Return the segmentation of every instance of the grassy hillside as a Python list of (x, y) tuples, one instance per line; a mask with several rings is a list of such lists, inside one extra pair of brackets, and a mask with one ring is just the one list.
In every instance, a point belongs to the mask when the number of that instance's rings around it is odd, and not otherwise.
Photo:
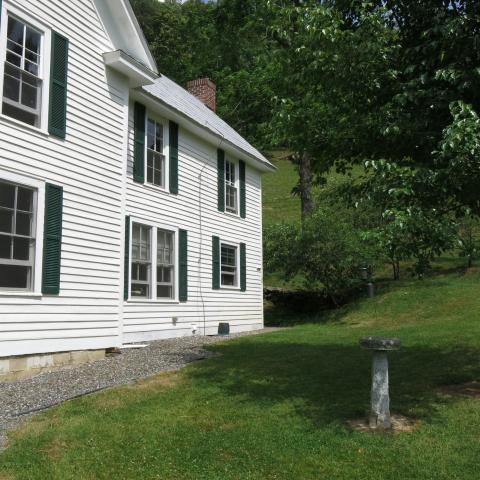
[(264, 175), (262, 180), (263, 194), (263, 219), (264, 225), (285, 221), (300, 221), (300, 198), (290, 193), (297, 183), (298, 175), (293, 164), (285, 158), (285, 152), (274, 152), (271, 157), (272, 163), (277, 167), (277, 171)]
[[(359, 301), (346, 308), (320, 316), (303, 318), (304, 324), (271, 334), (235, 340), (213, 347), (220, 355), (177, 372), (157, 376), (152, 379), (68, 402), (30, 421), (11, 437), (12, 445), (0, 458), (0, 478), (68, 480), (120, 478), (124, 479), (221, 480), (239, 479), (258, 480), (324, 479), (337, 480), (478, 480), (478, 454), (480, 407), (478, 399), (443, 394), (440, 386), (480, 380), (480, 273), (472, 270), (466, 273), (441, 274), (422, 281), (405, 281), (386, 285), (375, 299)], [(371, 353), (358, 347), (359, 336), (372, 335), (400, 336), (402, 349), (390, 355), (391, 410), (418, 422), (414, 432), (393, 434), (369, 434), (350, 431), (345, 421), (366, 415), (369, 402)]]

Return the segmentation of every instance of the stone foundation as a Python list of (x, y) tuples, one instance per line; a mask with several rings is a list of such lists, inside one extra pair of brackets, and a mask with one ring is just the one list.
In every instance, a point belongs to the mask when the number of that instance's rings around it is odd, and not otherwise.
[(69, 366), (73, 366), (98, 360), (105, 358), (105, 349), (100, 350), (89, 350), (42, 354), (20, 356), (0, 358), (0, 382), (7, 381), (13, 381), (31, 377), (38, 374)]

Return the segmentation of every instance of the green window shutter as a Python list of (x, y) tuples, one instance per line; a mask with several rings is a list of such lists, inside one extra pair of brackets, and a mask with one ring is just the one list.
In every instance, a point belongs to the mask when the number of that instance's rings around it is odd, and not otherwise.
[(63, 192), (63, 187), (50, 184), (46, 184), (45, 197), (44, 237), (43, 254), (42, 293), (47, 294), (59, 294), (60, 288), (61, 245), (62, 241)]
[(246, 284), (247, 286), (246, 277), (246, 244), (241, 242), (240, 247), (240, 288), (242, 292), (246, 291)]
[(239, 170), (240, 192), (240, 218), (246, 218), (246, 184), (245, 180), (246, 174), (246, 167), (244, 161), (239, 161)]
[(179, 131), (179, 127), (177, 123), (170, 121), (169, 125), (169, 185), (170, 193), (178, 194), (178, 153)]
[(125, 221), (125, 240), (124, 263), (124, 300), (128, 300), (129, 296), (129, 285), (130, 259), (129, 255), (130, 251), (130, 216), (126, 216)]
[(60, 138), (64, 139), (66, 135), (66, 117), (67, 95), (68, 50), (69, 48), (69, 40), (56, 32), (52, 32), (51, 72), (50, 84), (49, 121), (49, 133)]
[(146, 114), (146, 110), (145, 106), (135, 101), (134, 108), (134, 152), (133, 175), (134, 182), (144, 183), (145, 169), (145, 134)]
[(218, 149), (217, 154), (217, 160), (218, 192), (218, 210), (224, 213), (225, 209), (225, 153), (222, 149)]
[(220, 289), (220, 240), (218, 236), (213, 236), (212, 239), (212, 289), (216, 290)]
[(187, 231), (183, 230), (179, 230), (179, 302), (187, 302), (188, 298), (188, 235)]

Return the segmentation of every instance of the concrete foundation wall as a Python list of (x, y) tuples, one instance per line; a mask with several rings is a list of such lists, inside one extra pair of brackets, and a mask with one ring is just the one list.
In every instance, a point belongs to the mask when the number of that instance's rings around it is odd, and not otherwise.
[(7, 381), (13, 381), (31, 377), (38, 374), (69, 366), (73, 366), (98, 360), (105, 358), (105, 349), (99, 350), (90, 350), (50, 353), (46, 354), (18, 356), (0, 359), (0, 382)]

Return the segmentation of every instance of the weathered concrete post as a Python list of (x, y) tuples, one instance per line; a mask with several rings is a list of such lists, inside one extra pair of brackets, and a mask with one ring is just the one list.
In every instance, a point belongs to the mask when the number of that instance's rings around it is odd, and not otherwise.
[(400, 340), (396, 338), (370, 337), (364, 337), (360, 339), (360, 345), (365, 348), (373, 350), (372, 373), (371, 404), (371, 410), (369, 420), (369, 426), (373, 429), (382, 430), (391, 429), (390, 410), (388, 363), (387, 352), (400, 349)]

